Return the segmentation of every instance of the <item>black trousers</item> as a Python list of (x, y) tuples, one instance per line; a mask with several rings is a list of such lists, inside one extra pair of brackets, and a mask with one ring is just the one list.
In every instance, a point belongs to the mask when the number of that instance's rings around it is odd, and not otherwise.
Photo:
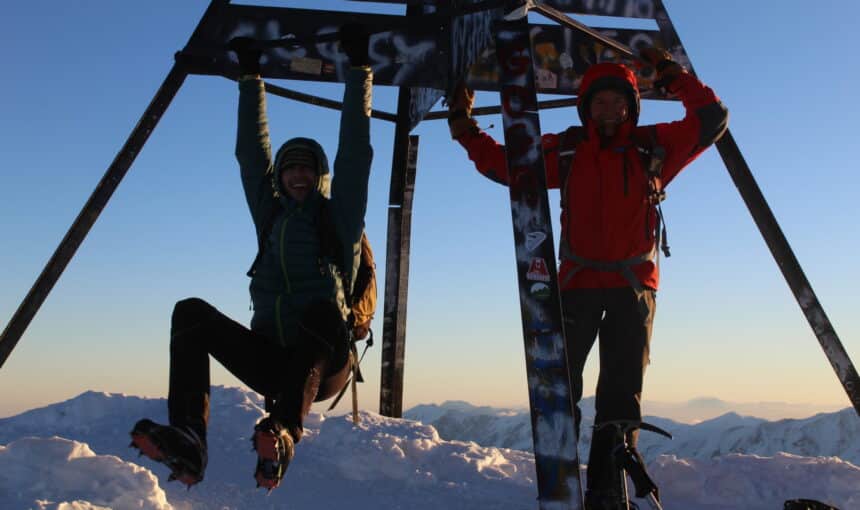
[[(583, 371), (587, 357), (596, 339), (599, 338), (600, 369), (595, 402), (596, 411), (595, 426), (614, 420), (641, 420), (641, 396), (645, 370), (649, 362), (649, 348), (656, 303), (654, 290), (646, 290), (640, 294), (628, 287), (603, 289), (576, 289), (562, 292), (562, 297), (571, 388), (576, 417), (576, 427), (580, 428), (581, 414), (578, 405), (583, 393)], [(589, 455), (587, 477), (589, 490), (603, 490), (609, 487), (617, 475), (613, 470), (610, 456), (617, 441), (615, 428), (607, 427), (594, 430)], [(627, 438), (631, 445), (635, 446), (639, 431), (633, 431)]]
[(295, 348), (289, 350), (262, 334), (251, 330), (226, 316), (202, 299), (190, 298), (175, 303), (171, 324), (170, 363), (168, 406), (170, 425), (192, 426), (204, 439), (208, 422), (210, 382), (209, 354), (235, 376), (255, 391), (276, 401), (270, 415), (286, 426), (297, 442), (301, 437), (302, 421), (309, 411), (311, 402), (330, 398), (342, 388), (349, 374), (348, 357), (348, 333), (339, 311), (333, 303), (320, 302), (310, 305), (303, 316)]

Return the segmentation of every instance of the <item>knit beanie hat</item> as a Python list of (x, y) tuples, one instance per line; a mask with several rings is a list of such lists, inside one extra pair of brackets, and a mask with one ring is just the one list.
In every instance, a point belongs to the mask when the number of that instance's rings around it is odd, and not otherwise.
[(279, 172), (293, 165), (301, 165), (306, 166), (312, 169), (317, 173), (319, 172), (319, 167), (315, 153), (310, 148), (302, 146), (293, 146), (286, 149), (282, 155), (279, 167)]

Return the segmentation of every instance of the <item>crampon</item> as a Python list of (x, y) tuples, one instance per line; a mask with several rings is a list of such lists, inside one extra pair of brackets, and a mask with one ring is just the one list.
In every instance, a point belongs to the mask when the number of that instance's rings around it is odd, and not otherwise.
[(178, 480), (190, 489), (191, 486), (202, 481), (207, 462), (207, 447), (201, 438), (191, 428), (160, 425), (147, 419), (142, 419), (136, 423), (131, 433), (132, 442), (129, 446), (138, 449), (140, 453), (155, 461), (166, 465), (171, 471), (167, 481)]
[(270, 492), (279, 485), (285, 474), (288, 466), (294, 455), (294, 440), (284, 427), (278, 422), (269, 418), (264, 418), (255, 427), (254, 434), (252, 438), (253, 448), (257, 452), (258, 458), (255, 473), (257, 487), (263, 487)]

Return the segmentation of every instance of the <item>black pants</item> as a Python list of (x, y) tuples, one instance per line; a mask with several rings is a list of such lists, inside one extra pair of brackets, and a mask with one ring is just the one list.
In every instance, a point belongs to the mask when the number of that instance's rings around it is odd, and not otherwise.
[[(649, 345), (656, 305), (654, 290), (645, 290), (640, 296), (630, 287), (603, 289), (577, 289), (562, 292), (562, 297), (571, 388), (576, 417), (576, 428), (580, 426), (581, 414), (578, 405), (583, 393), (583, 371), (587, 357), (595, 341), (599, 337), (600, 368), (595, 401), (596, 412), (595, 425), (614, 420), (641, 420), (641, 395), (645, 370), (649, 362)], [(594, 430), (589, 456), (587, 476), (589, 490), (605, 490), (615, 477), (610, 460), (612, 450), (616, 443), (616, 431), (611, 427)], [(635, 447), (638, 431), (628, 434), (628, 441)]]
[(303, 422), (312, 402), (329, 398), (342, 388), (348, 376), (348, 332), (335, 304), (319, 302), (309, 306), (302, 319), (296, 348), (288, 349), (262, 334), (252, 331), (226, 316), (200, 298), (189, 298), (176, 303), (172, 316), (170, 352), (170, 372), (168, 402), (170, 424), (192, 426), (204, 439), (208, 422), (210, 381), (209, 354), (235, 376), (255, 391), (276, 401), (271, 415), (282, 423), (299, 441)]

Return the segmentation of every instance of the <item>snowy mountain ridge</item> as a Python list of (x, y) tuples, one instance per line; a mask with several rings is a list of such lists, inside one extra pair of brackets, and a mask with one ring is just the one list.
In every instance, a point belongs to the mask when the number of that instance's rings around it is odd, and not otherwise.
[[(688, 459), (708, 459), (735, 453), (771, 456), (781, 452), (803, 456), (837, 457), (860, 466), (860, 421), (852, 407), (841, 411), (820, 414), (804, 419), (788, 419), (771, 422), (758, 418), (740, 416), (736, 413), (728, 413), (713, 419), (692, 425), (656, 417), (646, 417), (645, 421), (665, 429), (674, 435), (672, 441), (644, 431), (640, 436), (639, 449), (649, 461), (666, 454)], [(446, 402), (441, 405), (427, 405), (417, 406), (404, 412), (405, 417), (433, 425), (444, 439), (473, 441), (481, 445), (530, 450), (532, 441), (529, 412), (525, 411), (514, 412), (499, 408), (472, 406), (464, 402)], [(593, 399), (584, 399), (582, 404), (583, 418), (579, 450), (582, 457), (586, 459), (594, 420)]]
[[(406, 419), (394, 419), (363, 411), (357, 427), (345, 416), (328, 418), (312, 412), (284, 483), (269, 496), (254, 487), (252, 475), (255, 459), (248, 439), (255, 421), (263, 415), (260, 395), (237, 388), (214, 387), (209, 434), (210, 460), (204, 481), (189, 492), (176, 483), (166, 484), (166, 469), (128, 449), (128, 429), (143, 415), (162, 422), (166, 414), (165, 400), (93, 392), (0, 421), (0, 509), (93, 510), (137, 508), (149, 510), (192, 509), (338, 509), (348, 506), (356, 510), (387, 508), (417, 510), (493, 508), (503, 510), (535, 508), (534, 459), (529, 452), (443, 439), (433, 426)], [(657, 455), (648, 465), (670, 507), (688, 510), (720, 510), (724, 509), (779, 510), (786, 499), (805, 497), (825, 501), (841, 509), (860, 508), (860, 468), (837, 458), (807, 457), (785, 454), (769, 456), (733, 454), (707, 459), (685, 459), (675, 455)], [(510, 430), (506, 422), (518, 414), (496, 409), (496, 431)], [(825, 433), (840, 425), (825, 421), (816, 432)], [(460, 403), (459, 409), (467, 413), (481, 408)], [(729, 426), (738, 421), (729, 416)]]

